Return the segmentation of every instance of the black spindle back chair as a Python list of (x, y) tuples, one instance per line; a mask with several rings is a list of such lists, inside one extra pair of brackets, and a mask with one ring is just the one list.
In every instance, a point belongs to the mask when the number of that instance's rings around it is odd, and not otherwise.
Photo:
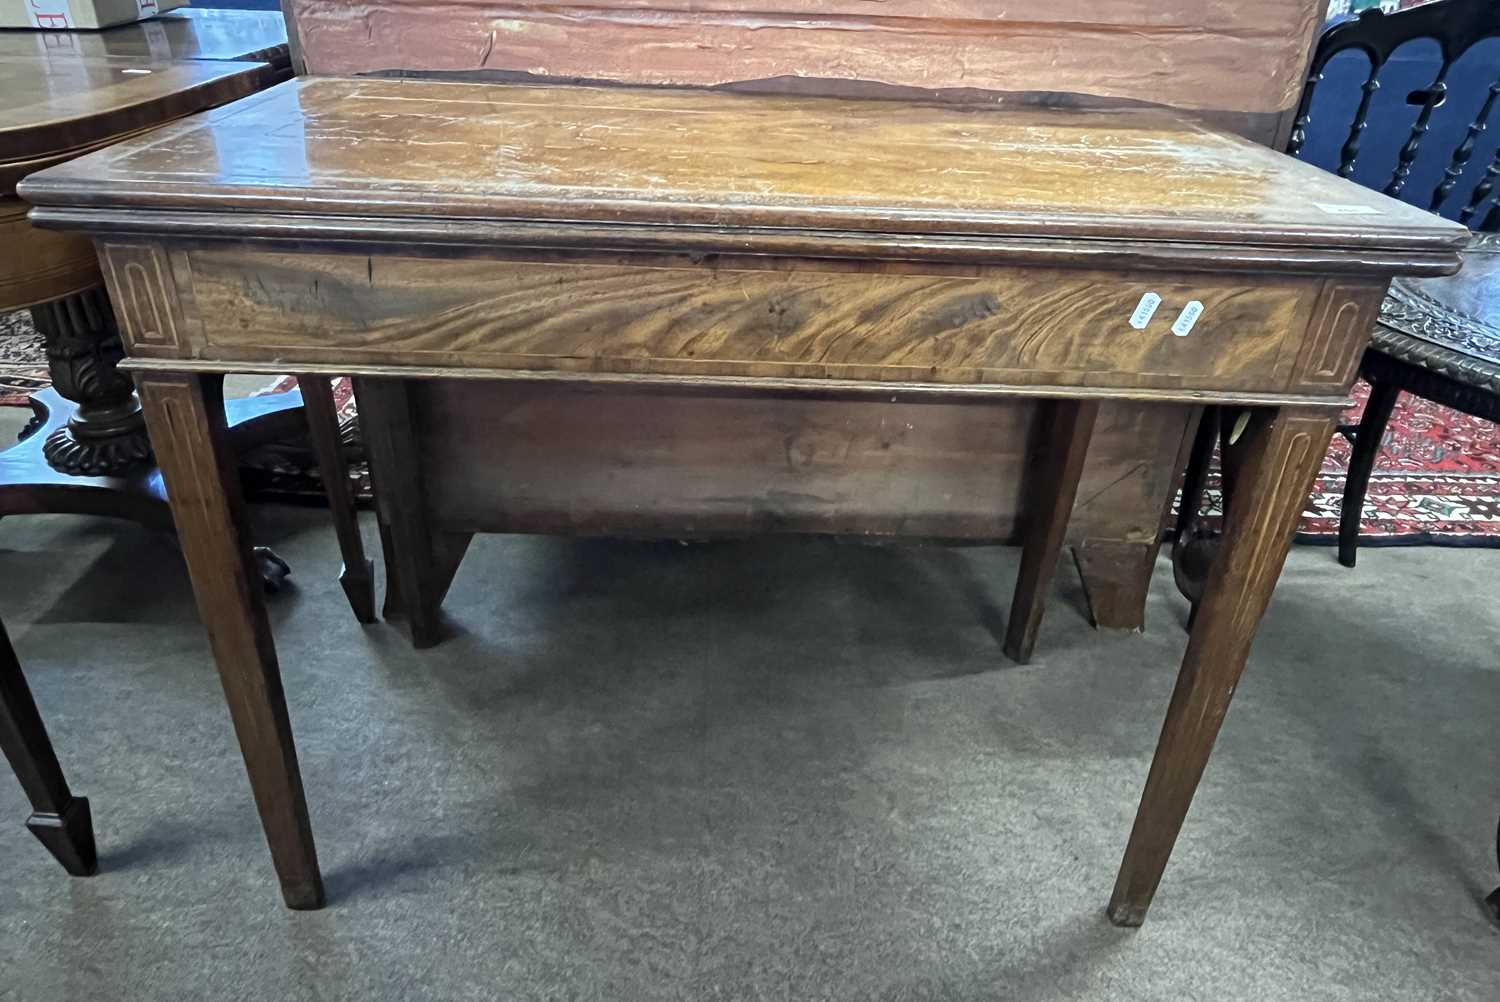
[[(1388, 182), (1381, 190), (1388, 195), (1423, 205), (1407, 190), (1411, 173), (1430, 131), (1434, 113), (1449, 97), (1449, 75), (1457, 61), (1479, 42), (1500, 35), (1500, 4), (1492, 0), (1444, 0), (1388, 15), (1376, 8), (1328, 28), (1320, 38), (1297, 112), (1287, 151), (1293, 157), (1302, 153), (1312, 121), (1312, 105), (1331, 59), (1345, 51), (1360, 50), (1370, 59), (1369, 73), (1362, 85), (1360, 101), (1341, 151), (1337, 172), (1341, 177), (1353, 178), (1376, 93), (1381, 89), (1380, 75), (1397, 49), (1406, 43), (1427, 38), (1437, 43), (1442, 60), (1432, 83), (1411, 96), (1421, 98), (1418, 113), (1398, 154)], [(1438, 213), (1456, 189), (1500, 101), (1500, 78), (1498, 74), (1461, 141), (1451, 152), (1440, 180), (1429, 194), (1423, 207)], [(1500, 149), (1456, 216), (1459, 222), (1487, 232), (1500, 229), (1500, 204), (1492, 205), (1479, 227), (1472, 222), (1493, 193), (1500, 174)]]

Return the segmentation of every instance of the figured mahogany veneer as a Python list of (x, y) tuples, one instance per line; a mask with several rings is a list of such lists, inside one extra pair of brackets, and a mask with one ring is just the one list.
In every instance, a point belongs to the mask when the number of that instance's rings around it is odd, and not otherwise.
[[(1004, 648), (1018, 661), (1030, 657), (1070, 515), (1118, 507), (1135, 490), (1156, 505), (1126, 540), (1084, 540), (1078, 562), (1113, 583), (1136, 577), (1153, 548), (1164, 484), (1148, 472), (1196, 403), (1216, 402), (1250, 410), (1243, 434), (1223, 457), (1237, 484), (1224, 548), (1198, 615), (1109, 914), (1122, 925), (1143, 920), (1218, 730), (1383, 292), (1394, 274), (1451, 274), (1465, 230), (1168, 111), (1065, 112), (737, 95), (702, 91), (514, 87), (405, 80), (304, 79), (27, 179), (36, 224), (93, 234), (122, 323), (287, 904), (315, 908), (323, 893), (262, 598), (245, 584), (246, 549), (213, 382), (224, 370), (354, 374), (395, 592), (388, 599), (422, 645), (441, 635), (439, 608), (473, 531), (852, 531), (979, 536), (1019, 532), (1024, 553)], [(1125, 587), (1090, 597), (1116, 615)]]

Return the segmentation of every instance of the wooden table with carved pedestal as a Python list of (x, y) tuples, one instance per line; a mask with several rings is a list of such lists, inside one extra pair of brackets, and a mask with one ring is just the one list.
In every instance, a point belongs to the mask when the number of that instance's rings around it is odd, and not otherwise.
[[(28, 174), (192, 114), (237, 100), (291, 76), (285, 24), (276, 12), (185, 9), (102, 31), (0, 30), (0, 89), (7, 101), (0, 113), (0, 243), (0, 312), (29, 308), (38, 331), (44, 336), (52, 387), (33, 395), (34, 418), (18, 444), (0, 454), (0, 516), (46, 512), (117, 516), (169, 531), (173, 525), (133, 382), (116, 368), (124, 350), (90, 239), (36, 229), (26, 220), (27, 204), (15, 196), (16, 184)], [(307, 433), (301, 391), (230, 401), (229, 421), (240, 449)], [(348, 562), (342, 581), (358, 616), (373, 619), (372, 580), (362, 554)], [(263, 550), (268, 582), (287, 573), (284, 563)]]
[[(33, 175), (21, 186), (37, 226), (92, 235), (121, 316), (126, 343), (287, 905), (321, 906), (322, 883), (269, 625), (253, 578), (219, 398), (223, 372), (354, 374), (372, 473), (405, 614), (419, 639), (438, 635), (439, 606), (473, 532), (843, 532), (908, 537), (1020, 536), (1024, 552), (1003, 648), (1019, 661), (1030, 655), (1088, 456), (1139, 464), (1143, 444), (1098, 420), (1103, 407), (1242, 406), (1252, 417), (1226, 459), (1238, 485), (1108, 911), (1120, 925), (1143, 921), (1250, 648), (1381, 299), (1393, 274), (1451, 274), (1465, 230), (1167, 111), (1072, 112), (653, 90), (305, 77), (143, 139)], [(992, 457), (982, 479), (947, 466), (977, 454)], [(840, 436), (838, 412), (871, 435)]]

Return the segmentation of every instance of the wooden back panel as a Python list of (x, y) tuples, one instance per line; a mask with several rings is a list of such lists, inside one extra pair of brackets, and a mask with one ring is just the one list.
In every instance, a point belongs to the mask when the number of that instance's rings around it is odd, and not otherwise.
[(1072, 94), (1214, 111), (1276, 116), (1294, 105), (1326, 0), (1024, 0), (1005, 5), (983, 0), (704, 0), (606, 0), (585, 4), (512, 0), (373, 0), (283, 0), (309, 73), (340, 74), (399, 71), (512, 72), (542, 77), (661, 84), (717, 85), (749, 81), (791, 81), (791, 89), (828, 91), (841, 80), (940, 91)]

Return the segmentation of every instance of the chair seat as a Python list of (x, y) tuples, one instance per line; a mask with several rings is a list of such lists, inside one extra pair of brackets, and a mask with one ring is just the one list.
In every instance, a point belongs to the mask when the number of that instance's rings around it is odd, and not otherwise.
[(1439, 279), (1394, 281), (1372, 333), (1371, 349), (1400, 362), (1433, 372), (1468, 388), (1500, 395), (1500, 234), (1477, 234), (1465, 255), (1465, 266), (1458, 275)]

